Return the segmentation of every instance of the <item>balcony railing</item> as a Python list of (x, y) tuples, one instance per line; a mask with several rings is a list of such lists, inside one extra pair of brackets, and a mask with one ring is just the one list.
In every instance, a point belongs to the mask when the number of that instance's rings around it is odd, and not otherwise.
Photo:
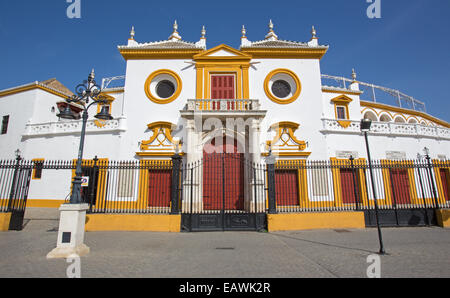
[[(387, 135), (410, 136), (415, 136), (444, 139), (450, 139), (450, 129), (442, 127), (425, 126), (418, 124), (397, 123), (391, 122), (372, 122), (371, 134)], [(339, 124), (338, 120), (332, 119), (322, 119), (323, 123), (323, 132), (331, 132), (354, 133), (360, 133), (360, 121), (351, 121), (350, 125), (346, 128), (345, 128)]]
[(260, 105), (258, 100), (248, 99), (188, 99), (187, 104), (185, 110), (192, 111), (202, 111), (235, 112), (256, 111), (260, 110)]
[[(23, 137), (37, 137), (48, 136), (61, 135), (78, 134), (81, 132), (82, 120), (73, 120), (71, 121), (59, 121), (43, 123), (29, 124), (26, 125), (25, 130)], [(120, 117), (115, 119), (98, 124), (98, 120), (88, 120), (86, 127), (86, 134), (95, 133), (107, 133), (122, 132), (127, 130), (126, 123), (126, 118)]]

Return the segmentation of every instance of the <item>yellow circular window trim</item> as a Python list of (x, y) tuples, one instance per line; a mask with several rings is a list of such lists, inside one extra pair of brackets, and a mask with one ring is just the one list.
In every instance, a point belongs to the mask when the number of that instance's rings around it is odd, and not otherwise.
[[(176, 99), (177, 99), (181, 92), (182, 88), (182, 82), (180, 77), (173, 71), (166, 69), (162, 69), (152, 73), (147, 79), (145, 83), (145, 92), (148, 98), (152, 101), (158, 104), (167, 104), (172, 102)], [(163, 74), (166, 74), (171, 76), (172, 77), (176, 80), (177, 86), (175, 93), (170, 97), (165, 99), (157, 97), (153, 95), (150, 89), (150, 86), (155, 77), (156, 77)]]
[[(300, 95), (301, 91), (301, 84), (300, 80), (297, 75), (293, 72), (287, 69), (276, 69), (268, 74), (265, 80), (264, 85), (264, 89), (267, 96), (270, 99), (276, 103), (281, 104), (289, 104), (297, 100)], [(283, 99), (277, 97), (273, 95), (269, 87), (270, 80), (276, 75), (281, 73), (289, 75), (295, 82), (296, 84), (296, 91), (294, 95), (292, 97)]]

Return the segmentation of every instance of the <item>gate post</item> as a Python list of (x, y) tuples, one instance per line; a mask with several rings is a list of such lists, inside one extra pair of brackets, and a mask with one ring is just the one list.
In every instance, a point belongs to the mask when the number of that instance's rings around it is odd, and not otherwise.
[(175, 153), (175, 154), (172, 158), (172, 165), (173, 163), (172, 171), (171, 192), (171, 210), (170, 214), (178, 214), (180, 213), (179, 202), (179, 185), (180, 181), (179, 177), (181, 165), (181, 160), (182, 160), (181, 156), (177, 153)]
[(276, 203), (275, 182), (275, 168), (276, 158), (272, 155), (271, 151), (266, 159), (267, 169), (268, 194), (268, 213), (271, 214), (276, 214), (277, 212), (276, 207)]
[(12, 182), (12, 186), (11, 186), (7, 212), (12, 212), (13, 208), (16, 205), (12, 203), (15, 199), (16, 193), (16, 189), (18, 182), (18, 173), (20, 165), (20, 161), (21, 163), (22, 159), (19, 153), (18, 152), (16, 159), (16, 163), (15, 165), (14, 172)]

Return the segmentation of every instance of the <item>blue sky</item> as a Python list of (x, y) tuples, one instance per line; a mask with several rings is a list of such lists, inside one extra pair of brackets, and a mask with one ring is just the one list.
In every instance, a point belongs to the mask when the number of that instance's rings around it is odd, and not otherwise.
[(35, 81), (40, 81), (55, 77), (71, 90), (86, 77), (92, 68), (96, 69), (98, 81), (103, 77), (125, 74), (125, 62), (118, 52), (117, 45), (126, 44), (131, 26), (135, 25), (137, 42), (145, 42), (167, 39), (171, 33), (174, 19), (178, 21), (180, 34), (186, 41), (197, 41), (200, 37), (201, 26), (206, 25), (208, 49), (223, 43), (235, 48), (239, 47), (242, 25), (246, 25), (248, 40), (262, 40), (267, 32), (269, 19), (273, 20), (276, 32), (281, 40), (309, 41), (312, 24), (316, 27), (320, 43), (330, 45), (330, 50), (321, 62), (322, 73), (350, 77), (352, 67), (356, 69), (359, 80), (397, 89), (427, 103), (427, 113), (450, 122), (450, 96), (448, 90), (450, 76), (450, 0), (381, 0), (381, 19), (368, 19), (366, 9), (370, 4), (363, 0), (299, 0), (293, 1), (239, 0), (215, 1), (193, 0), (187, 1), (119, 0), (81, 0), (81, 19), (68, 19), (66, 9), (70, 4), (63, 0), (26, 0), (14, 1), (0, 0), (0, 37), (2, 44), (0, 51), (0, 90)]

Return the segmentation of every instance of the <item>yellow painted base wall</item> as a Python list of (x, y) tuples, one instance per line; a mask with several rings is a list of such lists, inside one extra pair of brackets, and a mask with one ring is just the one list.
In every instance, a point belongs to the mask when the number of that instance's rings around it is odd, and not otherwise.
[(85, 229), (87, 232), (102, 231), (139, 231), (162, 232), (180, 232), (181, 226), (181, 215), (134, 215), (122, 214), (118, 215), (100, 214), (88, 214), (86, 217), (86, 225)]
[(36, 199), (38, 200), (28, 199), (27, 202), (27, 207), (38, 208), (58, 208), (63, 204), (66, 202), (63, 200), (44, 200)]
[(436, 214), (438, 225), (441, 227), (450, 227), (450, 210), (448, 209), (443, 209), (439, 210), (436, 210)]
[(8, 231), (9, 229), (10, 220), (11, 216), (11, 213), (0, 213), (0, 231)]
[(365, 229), (365, 218), (363, 212), (338, 212), (328, 213), (305, 213), (283, 214), (268, 214), (268, 228), (269, 232), (278, 231), (303, 230), (326, 229), (337, 229), (341, 228), (360, 229)]

